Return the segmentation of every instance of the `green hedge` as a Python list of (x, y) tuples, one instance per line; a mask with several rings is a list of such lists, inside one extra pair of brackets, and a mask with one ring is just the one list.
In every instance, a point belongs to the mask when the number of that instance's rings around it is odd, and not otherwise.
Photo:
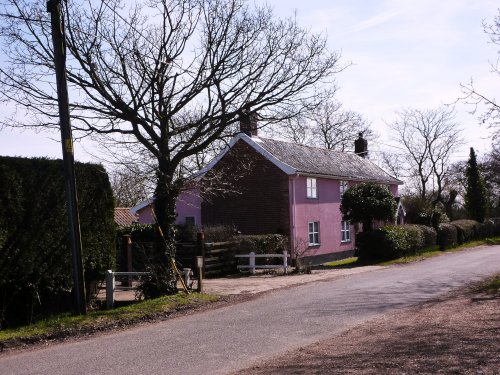
[(252, 252), (263, 254), (269, 254), (280, 253), (286, 248), (287, 242), (287, 237), (279, 234), (266, 234), (262, 235), (241, 235), (233, 237), (230, 241), (235, 243), (236, 253), (239, 254), (244, 254)]
[(414, 225), (390, 225), (378, 229), (374, 231), (359, 233), (357, 236), (357, 246), (360, 257), (365, 258), (388, 259), (394, 259), (413, 254), (424, 247), (425, 241), (425, 236), (420, 226)]
[(417, 228), (421, 231), (423, 238), (423, 242), (422, 247), (428, 247), (436, 245), (437, 237), (437, 231), (432, 227), (425, 225), (417, 224), (411, 225), (413, 224), (409, 224), (407, 225), (402, 226), (405, 227), (412, 227), (412, 226)]
[(437, 237), (437, 243), (442, 250), (456, 246), (458, 242), (457, 232), (457, 228), (453, 225), (449, 223), (443, 223), (438, 226)]
[(493, 235), (496, 236), (500, 236), (500, 218), (490, 218), (489, 220), (492, 222), (493, 226)]
[[(0, 259), (0, 322), (2, 326), (28, 322), (36, 317), (70, 309), (72, 304), (71, 291), (72, 286), (71, 267), (71, 254), (69, 244), (62, 161), (56, 160), (0, 157)], [(113, 213), (114, 206), (111, 188), (107, 175), (103, 167), (98, 165), (76, 163), (76, 173), (86, 285), (89, 290), (96, 280), (103, 278), (105, 270), (114, 265), (114, 241), (115, 231)]]
[(463, 220), (456, 220), (449, 223), (453, 225), (457, 228), (457, 238), (459, 245), (476, 239), (481, 239), (481, 223), (474, 220), (461, 219)]

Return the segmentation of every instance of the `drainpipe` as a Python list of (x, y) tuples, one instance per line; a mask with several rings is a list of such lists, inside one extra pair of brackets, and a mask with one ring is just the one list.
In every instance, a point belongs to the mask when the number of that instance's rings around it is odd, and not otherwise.
[(296, 232), (296, 186), (295, 182), (298, 177), (297, 173), (292, 179), (292, 223), (291, 244), (291, 248), (293, 249), (295, 244)]

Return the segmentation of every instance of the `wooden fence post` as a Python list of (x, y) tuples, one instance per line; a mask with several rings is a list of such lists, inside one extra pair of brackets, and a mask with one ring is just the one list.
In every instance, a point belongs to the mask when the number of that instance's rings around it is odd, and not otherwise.
[(201, 256), (203, 259), (203, 267), (201, 268), (202, 276), (203, 278), (205, 275), (205, 245), (204, 232), (198, 232), (197, 235), (196, 242), (196, 246), (197, 256)]
[(115, 279), (115, 277), (113, 271), (107, 269), (106, 274), (106, 307), (109, 309), (113, 308), (114, 302)]
[(249, 266), (250, 272), (251, 274), (255, 274), (255, 252), (250, 252), (249, 257)]
[[(126, 264), (126, 272), (131, 272), (133, 271), (132, 266), (133, 261), (132, 256), (132, 243), (131, 236), (129, 235), (125, 235), (122, 237), (123, 245), (124, 250), (125, 248)], [(132, 277), (128, 277), (127, 280), (127, 285), (128, 287), (132, 287)]]
[(283, 252), (283, 262), (284, 270), (284, 274), (287, 274), (288, 260), (287, 262), (288, 254), (288, 253), (285, 249)]

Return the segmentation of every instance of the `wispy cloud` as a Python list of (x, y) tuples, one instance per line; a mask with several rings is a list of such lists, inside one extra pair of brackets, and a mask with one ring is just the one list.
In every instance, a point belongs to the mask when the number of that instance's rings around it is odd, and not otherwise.
[(378, 26), (387, 22), (395, 17), (400, 14), (400, 10), (389, 10), (376, 15), (360, 22), (354, 25), (350, 31), (355, 32), (363, 31), (370, 28)]

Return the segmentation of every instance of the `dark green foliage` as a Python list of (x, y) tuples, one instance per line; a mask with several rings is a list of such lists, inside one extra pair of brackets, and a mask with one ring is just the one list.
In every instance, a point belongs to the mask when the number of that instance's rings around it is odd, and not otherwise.
[(405, 195), (402, 199), (403, 204), (405, 208), (406, 212), (405, 222), (412, 224), (417, 224), (430, 225), (430, 219), (428, 213), (432, 211), (432, 206), (429, 200), (423, 198), (418, 195)]
[(272, 254), (281, 253), (286, 248), (287, 240), (286, 236), (278, 234), (266, 234), (262, 235), (241, 235), (233, 237), (231, 241), (235, 243), (236, 253), (241, 254), (246, 254), (252, 252), (264, 254)]
[(481, 222), (484, 220), (487, 210), (488, 199), (484, 181), (481, 176), (478, 167), (475, 153), (473, 147), (470, 150), (470, 157), (468, 162), (466, 171), (467, 183), (465, 197), (465, 207), (471, 219)]
[[(69, 242), (64, 189), (62, 162), (57, 160), (0, 157), (0, 321), (2, 325), (28, 322), (37, 316), (67, 310), (72, 304), (70, 293), (72, 285)], [(114, 239), (115, 235), (112, 192), (106, 172), (102, 166), (86, 164), (76, 164), (76, 173), (86, 285), (88, 293), (92, 291), (95, 281), (103, 278), (105, 270), (112, 267), (114, 263)]]
[(458, 242), (457, 232), (457, 228), (453, 225), (449, 223), (443, 223), (438, 226), (437, 235), (437, 243), (440, 247), (442, 249), (450, 248), (456, 246)]
[(205, 242), (222, 242), (230, 240), (237, 232), (236, 228), (234, 226), (226, 225), (220, 224), (222, 225), (208, 225), (203, 227), (203, 231), (205, 236)]
[(425, 237), (421, 227), (414, 225), (403, 225), (401, 226), (391, 225), (383, 227), (371, 232), (366, 232), (358, 234), (357, 239), (357, 245), (360, 257), (364, 258), (387, 259), (394, 259), (414, 254), (425, 246)]
[(176, 226), (176, 237), (175, 237), (177, 242), (186, 243), (194, 243), (196, 240), (197, 232), (199, 231), (197, 227), (195, 225), (189, 224), (181, 224)]
[(489, 219), (488, 219), (478, 225), (478, 236), (481, 240), (482, 239), (494, 236), (495, 230), (495, 224), (493, 220)]
[(155, 229), (154, 225), (150, 224), (133, 224), (126, 227), (119, 228), (117, 231), (117, 237), (119, 238), (125, 235), (130, 235), (133, 242), (153, 242), (155, 237)]
[(489, 219), (493, 222), (493, 235), (496, 236), (500, 236), (500, 218), (493, 218)]
[[(413, 226), (419, 229), (422, 233), (423, 237), (423, 247), (430, 247), (436, 245), (437, 237), (437, 231), (432, 227), (424, 225), (415, 224)], [(412, 226), (413, 225), (404, 225), (404, 227), (408, 227)]]
[(471, 220), (464, 219), (462, 220), (457, 220), (449, 223), (453, 225), (457, 228), (457, 238), (459, 245), (476, 239), (481, 239), (481, 230), (479, 221)]
[(363, 231), (369, 231), (373, 228), (373, 220), (394, 221), (397, 207), (397, 204), (392, 194), (386, 187), (373, 183), (362, 183), (349, 188), (342, 197), (341, 208), (344, 220), (350, 220), (350, 221), (363, 224)]
[(416, 223), (427, 226), (431, 226), (436, 229), (439, 225), (439, 224), (449, 222), (449, 219), (446, 213), (441, 208), (435, 207), (436, 208), (431, 208), (421, 211), (418, 216)]

